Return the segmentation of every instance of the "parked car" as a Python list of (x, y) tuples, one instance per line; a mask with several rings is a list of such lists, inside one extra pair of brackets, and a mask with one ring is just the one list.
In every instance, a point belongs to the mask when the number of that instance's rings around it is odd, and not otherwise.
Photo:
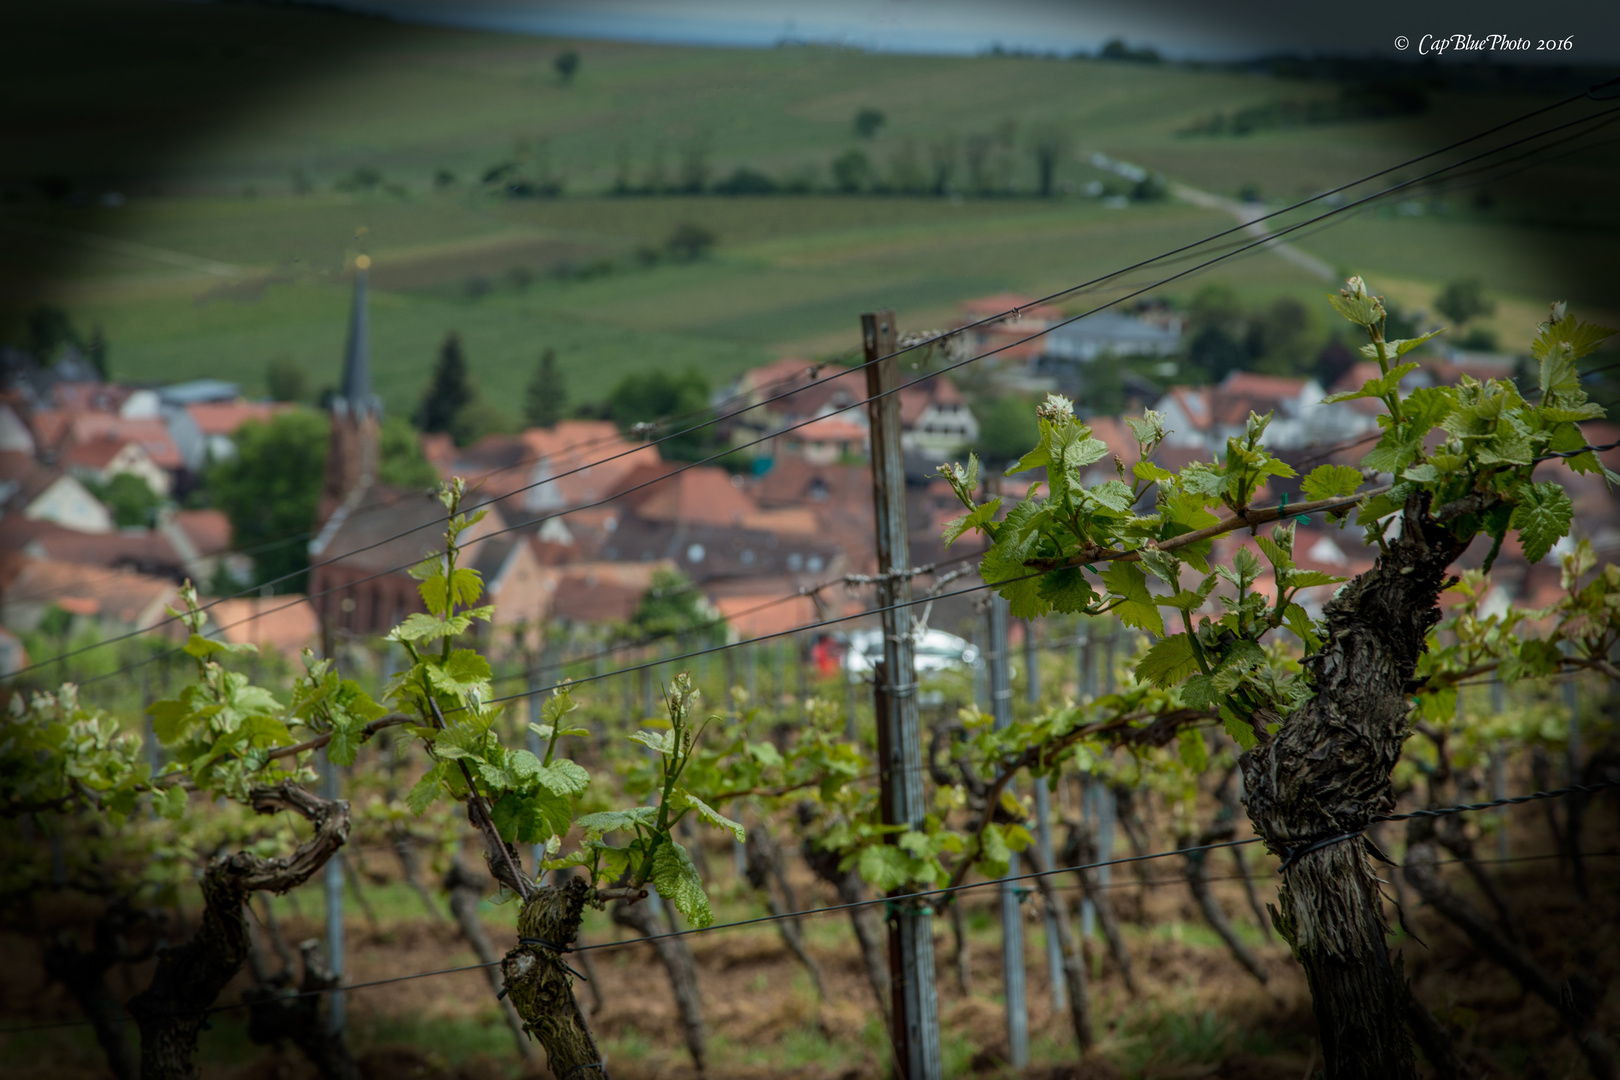
[[(919, 675), (927, 675), (951, 669), (974, 669), (984, 664), (978, 646), (946, 632), (931, 629), (925, 631), (915, 646), (916, 668)], [(881, 629), (855, 630), (849, 634), (849, 646), (844, 658), (844, 669), (852, 679), (868, 674), (883, 654), (883, 637)]]

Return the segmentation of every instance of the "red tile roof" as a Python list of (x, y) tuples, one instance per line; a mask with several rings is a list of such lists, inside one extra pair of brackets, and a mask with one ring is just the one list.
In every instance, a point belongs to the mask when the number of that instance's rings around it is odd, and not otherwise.
[[(75, 466), (98, 471), (106, 468), (117, 456), (124, 447), (131, 444), (132, 440), (111, 435), (101, 437), (71, 444), (65, 448), (61, 456), (61, 463), (70, 467)], [(133, 443), (138, 447), (140, 443)]]
[(112, 413), (88, 411), (73, 415), (68, 438), (76, 442), (109, 438), (136, 441), (157, 465), (166, 469), (176, 470), (183, 467), (184, 461), (168, 430), (167, 424), (162, 419), (123, 419)]
[(152, 626), (166, 617), (165, 605), (178, 602), (177, 588), (173, 581), (132, 572), (70, 562), (42, 559), (31, 559), (26, 561), (6, 591), (4, 601), (6, 605), (56, 604), (66, 609), (73, 604), (81, 613), (98, 615), (143, 628)]
[[(730, 526), (737, 525), (760, 509), (724, 469), (713, 466), (699, 466), (674, 474), (631, 495), (627, 498), (637, 517), (654, 522), (680, 522)], [(672, 470), (671, 465), (645, 466), (626, 478), (626, 488)]]
[(742, 638), (753, 638), (787, 631), (819, 621), (813, 600), (806, 596), (794, 596), (784, 601), (781, 593), (771, 594), (749, 594), (722, 596), (713, 601), (732, 629)]
[(232, 526), (225, 512), (215, 509), (196, 510), (180, 510), (175, 515), (175, 524), (187, 535), (201, 557), (216, 554), (229, 550), (232, 540)]
[(243, 597), (214, 601), (208, 612), (210, 621), (220, 638), (232, 644), (250, 643), (262, 650), (273, 651), (287, 657), (296, 657), (304, 647), (314, 645), (319, 635), (319, 620), (313, 607), (303, 596), (278, 595), (269, 597)]
[(1062, 317), (1059, 309), (1052, 305), (1036, 304), (1033, 298), (1021, 294), (1006, 292), (965, 301), (960, 304), (962, 312), (976, 320), (1018, 309), (1026, 319), (1055, 320)]
[(282, 403), (234, 401), (198, 403), (186, 406), (186, 411), (205, 435), (232, 435), (244, 424), (250, 421), (268, 422), (278, 414), (298, 408), (292, 404)]

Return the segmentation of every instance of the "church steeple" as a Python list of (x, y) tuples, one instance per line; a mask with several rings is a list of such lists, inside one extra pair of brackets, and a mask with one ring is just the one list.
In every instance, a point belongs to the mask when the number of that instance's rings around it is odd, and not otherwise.
[(356, 259), (355, 286), (345, 354), (343, 377), (340, 394), (333, 402), (335, 412), (346, 412), (353, 415), (380, 418), (381, 409), (380, 400), (372, 393), (369, 358), (368, 273), (370, 261), (368, 256), (362, 255)]
[(330, 399), (331, 433), (316, 527), (324, 526), (340, 506), (363, 495), (375, 480), (378, 460), (378, 433), (381, 414), (381, 400), (372, 392), (369, 367), (369, 326), (367, 296), (369, 257), (361, 254), (356, 260), (354, 293), (346, 345), (341, 390)]

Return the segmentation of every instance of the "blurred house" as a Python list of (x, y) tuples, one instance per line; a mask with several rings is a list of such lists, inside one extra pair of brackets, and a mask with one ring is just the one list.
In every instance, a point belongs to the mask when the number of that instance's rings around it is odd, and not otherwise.
[(1099, 360), (1129, 357), (1174, 357), (1181, 351), (1182, 319), (1168, 312), (1139, 313), (1109, 308), (1055, 328), (1039, 341), (1043, 369), (1064, 363), (1090, 364)]
[(968, 355), (983, 355), (994, 351), (997, 366), (1013, 362), (1032, 366), (1041, 356), (1045, 346), (1043, 338), (1025, 339), (1049, 328), (1062, 319), (1062, 312), (1054, 306), (1036, 303), (1032, 297), (1014, 293), (1002, 293), (964, 301), (960, 306), (962, 321), (968, 328), (962, 331), (960, 348)]
[(82, 531), (45, 520), (29, 520), (18, 515), (0, 519), (0, 550), (19, 552), (32, 558), (104, 568), (118, 568), (179, 582), (188, 576), (185, 560), (165, 535), (150, 529), (111, 530), (102, 532)]
[(88, 533), (107, 533), (114, 528), (111, 512), (70, 473), (58, 468), (42, 464), (19, 454), (0, 455), (0, 519), (16, 517), (29, 521), (51, 522), (66, 528)]
[(948, 377), (941, 375), (898, 390), (902, 428), (901, 444), (908, 458), (919, 458), (928, 462), (929, 472), (942, 461), (977, 441), (979, 434), (979, 425), (964, 397)]
[(53, 560), (22, 558), (0, 591), (0, 623), (19, 631), (36, 630), (51, 607), (117, 629), (148, 630), (165, 621), (168, 607), (179, 604), (178, 587), (170, 580), (128, 571)]
[(626, 562), (669, 561), (699, 585), (712, 586), (741, 579), (800, 578), (842, 572), (842, 551), (823, 534), (817, 514), (804, 508), (760, 506), (745, 490), (746, 480), (716, 467), (696, 467), (677, 472), (670, 466), (646, 466), (628, 479), (627, 486), (665, 474), (663, 478), (621, 500), (622, 509), (599, 551), (602, 560)]
[(320, 625), (314, 607), (302, 596), (284, 594), (264, 597), (239, 597), (205, 601), (209, 606), (203, 635), (233, 644), (252, 644), (261, 651), (275, 652), (289, 658), (296, 658), (305, 647), (318, 648), (320, 644)]
[(610, 421), (563, 420), (553, 428), (531, 428), (517, 435), (490, 435), (464, 448), (456, 448), (447, 436), (424, 435), (424, 454), (444, 480), (459, 475), (478, 491), (479, 501), (501, 499), (503, 512), (515, 520), (600, 500), (618, 490), (624, 477), (641, 466), (661, 461), (657, 449), (627, 440)]
[(1165, 415), (1166, 447), (1190, 449), (1208, 458), (1224, 452), (1227, 439), (1244, 435), (1249, 414), (1273, 414), (1265, 438), (1268, 446), (1281, 451), (1346, 440), (1376, 429), (1376, 419), (1359, 410), (1321, 403), (1326, 394), (1314, 379), (1263, 375), (1234, 371), (1216, 386), (1170, 386), (1153, 407)]
[[(787, 358), (744, 373), (734, 385), (727, 405), (734, 410), (756, 405), (730, 421), (728, 430), (732, 446), (767, 440), (750, 451), (767, 469), (784, 460), (803, 460), (814, 465), (827, 465), (870, 453), (870, 436), (865, 373), (860, 370)], [(903, 382), (915, 383), (899, 390), (903, 448), (907, 456), (908, 473), (918, 479), (945, 458), (978, 439), (979, 426), (965, 398), (947, 376), (919, 377), (907, 372)]]
[(103, 486), (119, 475), (132, 475), (144, 482), (159, 498), (167, 498), (175, 481), (171, 473), (157, 465), (140, 442), (111, 433), (103, 436), (67, 445), (59, 455), (59, 462), (77, 477)]
[(280, 414), (298, 408), (288, 403), (252, 402), (237, 399), (226, 401), (203, 401), (184, 406), (184, 412), (201, 436), (203, 462), (232, 460), (237, 452), (234, 437), (243, 425), (250, 422), (267, 423)]

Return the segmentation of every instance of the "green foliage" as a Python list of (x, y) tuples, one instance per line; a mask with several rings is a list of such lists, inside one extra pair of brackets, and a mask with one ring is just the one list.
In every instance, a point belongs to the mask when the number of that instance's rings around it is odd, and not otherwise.
[(473, 401), (476, 395), (458, 334), (451, 333), (443, 341), (429, 381), (413, 419), (415, 426), (425, 432), (448, 432), (455, 436), (455, 422), (462, 409)]
[(433, 489), (439, 482), (439, 476), (431, 464), (425, 458), (418, 432), (402, 417), (391, 416), (385, 418), (380, 425), (378, 439), (378, 481), (392, 487), (422, 490)]
[(852, 194), (863, 190), (871, 183), (872, 165), (869, 156), (860, 148), (849, 148), (832, 160), (830, 168), (836, 190), (845, 194)]
[(699, 635), (703, 641), (723, 641), (726, 635), (725, 621), (719, 613), (679, 570), (661, 570), (654, 572), (647, 592), (642, 595), (629, 626), (635, 637), (678, 635)]
[(1478, 278), (1448, 282), (1435, 301), (1436, 310), (1456, 324), (1465, 323), (1477, 317), (1494, 314), (1495, 305), (1484, 297), (1483, 284)]
[[(1190, 539), (1201, 530), (1231, 531), (1247, 525), (1269, 478), (1296, 475), (1262, 444), (1270, 417), (1250, 416), (1242, 437), (1229, 438), (1223, 462), (1194, 462), (1175, 474), (1148, 461), (1164, 434), (1162, 417), (1151, 412), (1130, 424), (1141, 460), (1130, 483), (1117, 463), (1119, 478), (1084, 486), (1080, 474), (1107, 453), (1065, 400), (1052, 395), (1037, 411), (1039, 438), (1014, 469), (1043, 468), (1046, 482), (996, 520), (999, 505), (976, 506), (977, 460), (940, 469), (969, 513), (946, 527), (947, 542), (975, 529), (992, 543), (979, 571), (1009, 601), (1014, 617), (1031, 618), (1055, 610), (1107, 613), (1160, 639), (1139, 659), (1135, 673), (1141, 682), (1180, 693), (1183, 704), (1216, 711), (1242, 746), (1251, 746), (1311, 695), (1295, 658), (1264, 641), (1273, 631), (1288, 628), (1308, 655), (1322, 646), (1323, 633), (1297, 599), (1302, 590), (1335, 585), (1344, 579), (1300, 568), (1293, 559), (1293, 523), (1277, 525), (1254, 542), (1269, 565), (1270, 596), (1256, 587), (1264, 571), (1259, 557), (1245, 547), (1210, 574), (1208, 538)], [(1330, 304), (1368, 335), (1364, 354), (1378, 363), (1380, 376), (1330, 401), (1369, 397), (1385, 405), (1380, 440), (1357, 468), (1319, 466), (1301, 483), (1307, 500), (1345, 500), (1340, 515), (1356, 505), (1371, 542), (1382, 544), (1387, 520), (1416, 497), (1462, 539), (1483, 532), (1499, 547), (1507, 530), (1517, 531), (1527, 559), (1539, 562), (1569, 530), (1574, 507), (1562, 486), (1530, 477), (1542, 455), (1585, 446), (1577, 423), (1603, 411), (1586, 400), (1574, 362), (1600, 345), (1611, 332), (1578, 322), (1557, 304), (1532, 349), (1540, 368), (1541, 401), (1531, 404), (1512, 383), (1462, 377), (1456, 386), (1434, 386), (1403, 393), (1400, 379), (1416, 365), (1397, 361), (1435, 335), (1388, 340), (1386, 306), (1354, 277)], [(1220, 327), (1222, 296), (1205, 294), (1203, 318), (1211, 329)], [(1566, 463), (1576, 471), (1607, 471), (1592, 453), (1574, 453)], [(1366, 471), (1389, 474), (1391, 483), (1356, 497)], [(1159, 607), (1181, 611), (1184, 631), (1168, 635)], [(1207, 576), (1193, 589), (1180, 583), (1184, 564)], [(1223, 614), (1198, 617), (1213, 594)], [(1285, 508), (1268, 509), (1261, 522), (1287, 518)], [(1159, 595), (1149, 589), (1149, 573), (1170, 591)], [(1136, 509), (1151, 489), (1156, 503), (1150, 511)]]
[(265, 371), (265, 382), (268, 395), (274, 401), (292, 403), (308, 403), (311, 394), (306, 369), (290, 356), (282, 355), (272, 359), (267, 363)]
[(886, 122), (886, 115), (881, 111), (871, 107), (865, 107), (858, 111), (853, 120), (853, 128), (857, 136), (865, 139), (869, 139), (875, 136), (877, 132)]
[(692, 222), (680, 222), (665, 241), (665, 251), (672, 260), (679, 262), (692, 262), (704, 257), (713, 249), (718, 239), (712, 230)]
[[(663, 369), (633, 373), (622, 378), (609, 395), (608, 406), (610, 416), (625, 433), (632, 433), (637, 424), (654, 424), (671, 417), (682, 417), (675, 430), (687, 429), (698, 423), (709, 406), (711, 389), (708, 380), (694, 367), (675, 375)], [(661, 452), (667, 459), (690, 461), (706, 456), (715, 437), (712, 427), (696, 431), (685, 431), (660, 445)]]
[(555, 57), (553, 65), (561, 81), (566, 85), (571, 83), (580, 66), (580, 55), (576, 49), (568, 48)]
[(92, 495), (107, 506), (112, 513), (115, 525), (120, 528), (150, 527), (155, 524), (157, 512), (164, 500), (143, 478), (131, 473), (118, 473), (104, 483), (89, 479), (82, 481)]
[(1015, 395), (975, 400), (973, 408), (975, 417), (979, 423), (980, 437), (974, 449), (979, 458), (999, 468), (1018, 460), (1029, 446), (1039, 439), (1039, 430), (1028, 402)]
[(566, 415), (567, 405), (566, 381), (556, 365), (556, 352), (548, 347), (542, 351), (537, 367), (525, 389), (524, 419), (527, 425), (533, 427), (552, 428)]
[(264, 583), (288, 574), (296, 575), (274, 587), (281, 592), (299, 592), (307, 590), (304, 572), (308, 564), (307, 543), (287, 540), (306, 534), (315, 518), (329, 439), (327, 418), (317, 413), (300, 409), (280, 413), (267, 422), (249, 421), (233, 436), (238, 454), (231, 460), (213, 463), (204, 471), (203, 486), (215, 506), (224, 511), (231, 521), (233, 542), (241, 548), (258, 548), (254, 556), (256, 581)]

